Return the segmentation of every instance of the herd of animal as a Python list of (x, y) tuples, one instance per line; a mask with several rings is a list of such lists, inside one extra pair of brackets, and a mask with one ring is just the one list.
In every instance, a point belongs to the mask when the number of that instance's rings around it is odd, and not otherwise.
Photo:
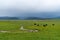
[[(24, 29), (24, 26), (21, 26), (20, 30), (31, 32), (39, 32), (41, 30), (36, 29), (32, 30), (26, 29)], [(47, 27), (49, 25), (47, 24), (42, 24), (43, 27)], [(41, 26), (39, 24), (35, 23), (33, 24), (36, 26)], [(55, 24), (52, 24), (52, 26), (55, 26)]]
[[(43, 28), (44, 27), (48, 26), (48, 24), (42, 24)], [(39, 24), (34, 23), (34, 25), (39, 26)], [(55, 26), (55, 24), (52, 24), (52, 26)]]

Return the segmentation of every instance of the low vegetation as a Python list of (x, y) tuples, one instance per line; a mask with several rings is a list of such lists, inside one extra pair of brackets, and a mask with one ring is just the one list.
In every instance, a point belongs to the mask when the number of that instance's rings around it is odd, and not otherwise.
[[(0, 40), (60, 40), (60, 21), (58, 20), (59, 21), (53, 20), (0, 20)], [(28, 31), (22, 30), (20, 30), (22, 24), (25, 30), (26, 28), (27, 30)], [(30, 30), (36, 30), (34, 31), (39, 30), (38, 32), (27, 32)]]

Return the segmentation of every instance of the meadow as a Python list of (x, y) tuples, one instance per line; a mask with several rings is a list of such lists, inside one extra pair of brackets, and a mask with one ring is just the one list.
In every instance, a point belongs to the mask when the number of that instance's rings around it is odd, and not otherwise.
[[(0, 32), (0, 40), (60, 40), (60, 20), (0, 20), (0, 31), (10, 31), (8, 32)], [(21, 31), (20, 29), (21, 25), (23, 25), (25, 29), (30, 29), (34, 30), (35, 29), (39, 29), (41, 31), (37, 32), (29, 32)], [(44, 27), (43, 28), (42, 24), (48, 24), (48, 26)], [(34, 23), (40, 24), (38, 25), (40, 26), (35, 26)], [(52, 26), (52, 24), (55, 24), (55, 26)]]

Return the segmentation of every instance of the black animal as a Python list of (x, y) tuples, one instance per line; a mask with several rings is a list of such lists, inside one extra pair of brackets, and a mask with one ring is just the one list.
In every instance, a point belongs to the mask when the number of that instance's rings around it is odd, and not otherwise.
[(37, 25), (35, 22), (34, 25)]
[(55, 24), (52, 24), (53, 27)]
[(34, 25), (39, 26), (39, 24), (34, 23)]
[(49, 26), (47, 24), (43, 24), (43, 27)]
[(46, 27), (46, 25), (43, 25), (43, 27)]

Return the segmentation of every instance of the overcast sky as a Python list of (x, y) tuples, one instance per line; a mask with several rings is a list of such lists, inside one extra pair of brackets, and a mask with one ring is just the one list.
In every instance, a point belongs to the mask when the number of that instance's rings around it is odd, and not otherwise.
[[(60, 0), (0, 0), (0, 16), (33, 16), (33, 15), (36, 16), (47, 16), (45, 17), (54, 16), (60, 16)], [(46, 13), (47, 12), (49, 13)], [(35, 14), (36, 15), (34, 15), (34, 14)]]

